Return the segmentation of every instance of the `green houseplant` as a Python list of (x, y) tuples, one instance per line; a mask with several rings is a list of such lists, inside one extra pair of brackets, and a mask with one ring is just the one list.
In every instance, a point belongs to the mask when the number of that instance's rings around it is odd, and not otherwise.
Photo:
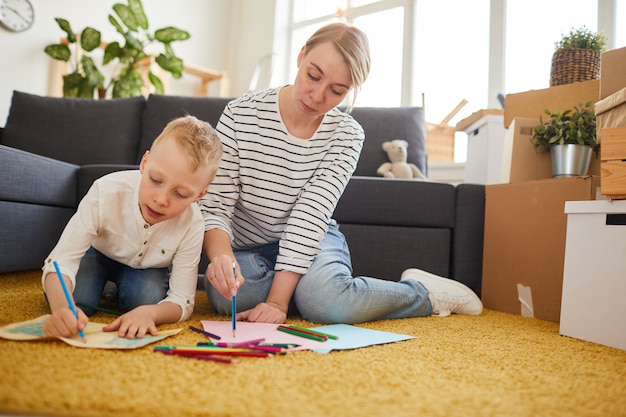
[(550, 85), (553, 86), (588, 80), (599, 79), (600, 63), (600, 54), (605, 50), (607, 42), (607, 38), (605, 34), (600, 32), (594, 32), (584, 26), (576, 29), (572, 28), (569, 33), (562, 35), (560, 40), (555, 43), (555, 52), (553, 53), (551, 70)]
[(596, 119), (593, 102), (589, 101), (585, 104), (580, 103), (572, 109), (561, 111), (557, 109), (554, 113), (545, 108), (544, 113), (549, 116), (545, 123), (541, 115), (540, 124), (533, 127), (533, 133), (530, 139), (537, 153), (546, 152), (551, 152), (554, 177), (578, 175), (585, 175), (588, 171), (591, 155), (595, 152), (597, 157), (600, 147), (596, 139)]
[[(77, 37), (72, 29), (70, 24), (67, 20), (60, 18), (55, 18), (56, 21), (59, 26), (66, 34), (66, 38), (62, 43), (49, 45), (43, 50), (50, 56), (55, 59), (64, 61), (69, 63), (71, 72), (63, 76), (63, 95), (69, 97), (93, 98), (95, 89), (98, 88), (103, 88), (105, 78), (99, 70), (93, 60), (88, 53), (100, 46), (101, 40), (101, 33), (97, 30), (91, 27), (86, 27)], [(72, 60), (72, 52), (69, 45), (74, 45), (75, 52)]]
[[(149, 31), (149, 23), (140, 0), (128, 0), (127, 4), (117, 3), (112, 6), (114, 13), (108, 16), (109, 21), (123, 38), (122, 42), (111, 42), (105, 47), (102, 65), (116, 62), (120, 64), (108, 84), (104, 85), (104, 78), (88, 54), (101, 44), (99, 31), (90, 27), (86, 28), (79, 37), (81, 50), (76, 49), (72, 72), (64, 77), (64, 95), (76, 97), (93, 97), (94, 89), (99, 88), (110, 91), (113, 98), (138, 96), (150, 91), (157, 93), (164, 93), (163, 81), (151, 70), (152, 58), (159, 67), (168, 72), (175, 78), (180, 78), (184, 67), (182, 59), (176, 56), (171, 42), (187, 40), (191, 37), (188, 32), (171, 26), (158, 29), (153, 33)], [(48, 45), (44, 51), (54, 59), (66, 61), (70, 60), (72, 52), (68, 45), (63, 42), (59, 44)], [(57, 17), (56, 21), (67, 36), (67, 44), (77, 43), (76, 37), (68, 21)], [(161, 52), (155, 57), (146, 51), (154, 45), (160, 46)]]

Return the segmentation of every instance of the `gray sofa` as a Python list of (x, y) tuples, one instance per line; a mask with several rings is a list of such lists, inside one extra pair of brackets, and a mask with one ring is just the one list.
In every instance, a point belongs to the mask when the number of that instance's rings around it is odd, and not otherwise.
[[(148, 97), (107, 100), (74, 99), (43, 97), (14, 91), (6, 124), (0, 131), (0, 229), (2, 233), (0, 244), (0, 272), (38, 269), (58, 238), (82, 197), (96, 178), (113, 171), (136, 168), (141, 156), (169, 120), (185, 114), (192, 114), (215, 125), (228, 99), (219, 98), (152, 95)], [(381, 108), (356, 108), (351, 113), (362, 125), (366, 134), (365, 145), (355, 173), (338, 204), (334, 215), (349, 243), (355, 274), (398, 280), (403, 269), (416, 267), (463, 282), (480, 295), (485, 196), (484, 186), (473, 184), (455, 185), (426, 181), (377, 178), (376, 168), (388, 159), (381, 146), (382, 142), (400, 137), (410, 143), (408, 160), (427, 173), (423, 109), (415, 107)], [(199, 271), (203, 272), (207, 260), (203, 258)]]

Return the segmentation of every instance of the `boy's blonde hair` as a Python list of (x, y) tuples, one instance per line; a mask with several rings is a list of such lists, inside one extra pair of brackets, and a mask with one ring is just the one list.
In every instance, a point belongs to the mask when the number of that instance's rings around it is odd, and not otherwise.
[(326, 25), (316, 31), (307, 41), (305, 45), (305, 55), (317, 45), (327, 42), (331, 42), (348, 65), (352, 80), (353, 88), (352, 102), (348, 108), (348, 113), (354, 106), (358, 91), (367, 78), (369, 74), (371, 64), (368, 38), (363, 31), (355, 27), (341, 22)]
[(182, 148), (187, 157), (194, 173), (201, 166), (210, 168), (210, 176), (209, 183), (213, 179), (217, 171), (223, 152), (222, 144), (213, 128), (208, 122), (202, 121), (192, 115), (187, 115), (170, 121), (152, 144), (151, 151), (168, 137), (174, 139)]

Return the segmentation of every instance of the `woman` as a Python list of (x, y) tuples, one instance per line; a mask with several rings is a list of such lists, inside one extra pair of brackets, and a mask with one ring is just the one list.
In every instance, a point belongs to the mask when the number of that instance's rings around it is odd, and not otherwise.
[(288, 314), (300, 313), (307, 320), (320, 323), (356, 323), (380, 319), (426, 316), (434, 312), (480, 314), (483, 306), (477, 296), (462, 284), (415, 269), (405, 271), (400, 282), (387, 281), (368, 277), (353, 277), (348, 248), (331, 215), (356, 166), (364, 139), (363, 129), (351, 116), (336, 108), (351, 91), (353, 107), (358, 91), (368, 76), (370, 65), (368, 38), (359, 29), (341, 22), (321, 27), (303, 46), (297, 58), (298, 71), (293, 84), (245, 95), (228, 104), (216, 128), (224, 147), (224, 156), (208, 194), (200, 202), (205, 221), (204, 249), (210, 261), (206, 274), (207, 295), (213, 308), (221, 314), (231, 314), (231, 296), (237, 295), (237, 320), (256, 322), (285, 323)]

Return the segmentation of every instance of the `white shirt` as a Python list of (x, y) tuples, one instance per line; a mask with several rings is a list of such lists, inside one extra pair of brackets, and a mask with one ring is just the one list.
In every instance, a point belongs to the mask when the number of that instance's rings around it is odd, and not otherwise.
[(76, 212), (66, 226), (57, 244), (46, 260), (43, 269), (42, 283), (47, 273), (56, 273), (52, 261), (57, 261), (61, 271), (71, 279), (74, 286), (80, 261), (90, 245), (109, 258), (136, 269), (159, 268), (171, 267), (167, 297), (160, 302), (168, 301), (179, 305), (182, 310), (180, 321), (189, 318), (193, 312), (197, 282), (198, 266), (201, 254), (204, 230), (202, 216), (195, 202), (178, 216), (151, 226), (144, 220), (139, 207), (138, 193), (141, 174), (138, 170), (114, 172), (95, 181), (87, 194), (80, 203)]

